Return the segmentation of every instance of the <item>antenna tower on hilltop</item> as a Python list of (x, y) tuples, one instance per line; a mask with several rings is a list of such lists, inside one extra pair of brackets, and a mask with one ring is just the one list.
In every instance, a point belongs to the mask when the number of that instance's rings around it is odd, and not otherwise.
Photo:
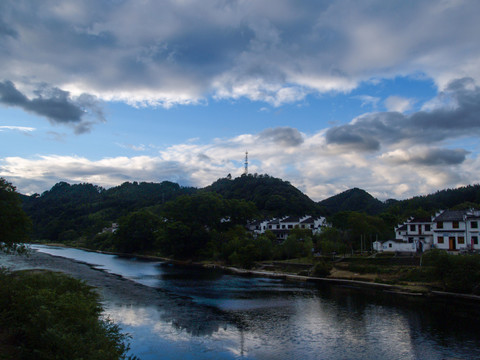
[(248, 175), (248, 151), (246, 151), (245, 154), (245, 161), (244, 166), (245, 164), (244, 170), (244, 174), (247, 175)]

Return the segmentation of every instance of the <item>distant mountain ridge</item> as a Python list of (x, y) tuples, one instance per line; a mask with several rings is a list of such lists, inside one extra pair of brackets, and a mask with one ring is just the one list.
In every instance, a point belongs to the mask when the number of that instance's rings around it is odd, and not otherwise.
[(234, 179), (228, 177), (219, 179), (205, 188), (183, 187), (175, 183), (165, 181), (161, 183), (129, 182), (107, 189), (87, 183), (70, 185), (64, 182), (60, 182), (41, 195), (35, 194), (31, 196), (21, 195), (24, 210), (31, 218), (34, 224), (34, 236), (38, 239), (48, 239), (53, 241), (74, 238), (82, 234), (90, 236), (95, 234), (127, 214), (147, 208), (157, 211), (167, 202), (183, 195), (192, 195), (202, 192), (212, 192), (220, 195), (226, 199), (244, 200), (253, 202), (263, 217), (274, 216), (296, 215), (331, 216), (343, 212), (357, 212), (369, 215), (379, 215), (388, 220), (389, 225), (393, 226), (414, 215), (428, 216), (438, 209), (480, 207), (480, 185), (470, 185), (454, 189), (442, 190), (430, 195), (420, 196), (405, 200), (390, 199), (385, 202), (376, 199), (363, 189), (353, 188), (316, 203), (289, 182), (266, 175), (244, 175)]
[(353, 188), (319, 202), (318, 204), (324, 208), (330, 214), (334, 214), (343, 211), (351, 211), (364, 212), (370, 215), (377, 215), (386, 209), (386, 204), (375, 198), (364, 190), (357, 188)]

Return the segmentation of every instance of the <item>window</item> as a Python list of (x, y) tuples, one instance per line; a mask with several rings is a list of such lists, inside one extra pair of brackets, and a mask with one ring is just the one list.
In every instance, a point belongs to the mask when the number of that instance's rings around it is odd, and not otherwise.
[(410, 225), (410, 231), (416, 231), (416, 225)]
[(458, 239), (458, 244), (465, 244), (465, 238), (463, 236), (459, 236)]
[(282, 229), (285, 229), (285, 225), (282, 225)]
[(478, 237), (476, 236), (472, 236), (472, 242), (474, 245), (478, 245)]
[(444, 243), (444, 239), (443, 236), (439, 236), (437, 239), (437, 243), (439, 244), (443, 244)]
[(292, 229), (293, 227), (293, 225), (288, 225), (288, 229)]
[(268, 225), (268, 228), (271, 229), (272, 229), (272, 225)]
[(471, 228), (478, 228), (478, 222), (476, 221), (472, 221), (471, 224)]
[(431, 225), (430, 224), (426, 224), (425, 227), (425, 231), (430, 231), (431, 229)]
[(392, 247), (392, 243), (389, 243), (388, 246), (390, 249)]
[(413, 237), (409, 237), (408, 239), (408, 243), (413, 243)]
[(310, 224), (310, 228), (313, 229), (314, 227), (314, 225), (312, 224)]
[(452, 226), (454, 229), (458, 229), (459, 227), (459, 222), (457, 221), (453, 221)]
[(443, 229), (443, 222), (442, 221), (438, 221), (437, 224), (437, 228), (439, 229)]

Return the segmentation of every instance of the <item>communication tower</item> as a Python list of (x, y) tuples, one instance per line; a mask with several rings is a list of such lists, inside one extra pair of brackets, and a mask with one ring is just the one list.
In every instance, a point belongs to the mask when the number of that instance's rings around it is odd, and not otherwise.
[(246, 151), (245, 154), (244, 172), (245, 175), (248, 175), (248, 151)]

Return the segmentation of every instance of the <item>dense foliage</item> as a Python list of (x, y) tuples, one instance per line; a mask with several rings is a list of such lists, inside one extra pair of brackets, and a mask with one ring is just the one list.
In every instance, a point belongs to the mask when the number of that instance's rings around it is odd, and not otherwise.
[(28, 240), (31, 227), (31, 223), (30, 220), (21, 207), (21, 201), (19, 196), (16, 191), (15, 187), (4, 179), (0, 177), (0, 249), (5, 248), (10, 251), (16, 244)]
[(424, 256), (424, 265), (433, 267), (433, 278), (441, 283), (443, 290), (454, 292), (469, 293), (480, 295), (480, 255), (468, 255), (460, 256), (450, 255), (445, 251), (436, 249), (428, 252)]
[(386, 205), (369, 194), (365, 191), (357, 188), (353, 188), (319, 202), (319, 205), (325, 208), (329, 214), (333, 215), (339, 212), (348, 211), (364, 212), (370, 215), (376, 215), (383, 211), (386, 207)]
[(265, 215), (275, 216), (302, 215), (308, 214), (313, 215), (320, 215), (323, 209), (299, 190), (286, 181), (266, 175), (249, 174), (233, 179), (227, 178), (219, 179), (204, 190), (217, 193), (228, 199), (241, 199), (253, 202), (260, 212)]
[[(220, 179), (204, 189), (185, 188), (171, 182), (153, 183), (125, 183), (107, 190), (90, 184), (80, 184), (72, 185), (62, 182), (42, 194), (24, 197), (24, 209), (33, 219), (35, 239), (85, 246), (92, 248), (130, 253), (148, 253), (187, 259), (194, 258), (218, 259), (225, 262), (246, 264), (256, 260), (269, 258), (280, 259), (304, 255), (311, 242), (315, 251), (324, 254), (342, 254), (360, 250), (371, 250), (373, 241), (393, 238), (393, 227), (412, 216), (427, 217), (437, 210), (444, 208), (476, 206), (480, 196), (480, 185), (463, 187), (455, 190), (444, 190), (431, 195), (401, 201), (391, 200), (382, 203), (361, 189), (351, 189), (317, 204), (289, 183), (273, 177), (255, 174), (242, 176), (235, 179), (229, 177)], [(328, 215), (326, 220), (334, 226), (320, 235), (308, 237), (306, 245), (293, 245), (296, 235), (292, 236), (285, 242), (279, 243), (273, 235), (260, 237), (265, 249), (259, 252), (252, 249), (260, 243), (247, 232), (238, 230), (252, 219), (272, 216), (301, 215)], [(104, 231), (114, 223), (119, 223), (118, 231)]]
[(102, 309), (99, 303), (98, 295), (93, 289), (82, 282), (62, 274), (47, 272), (25, 272), (12, 274), (0, 269), (0, 351), (2, 359), (48, 360), (52, 359), (91, 360), (110, 360), (125, 359), (128, 348), (125, 342), (126, 336), (119, 332), (119, 328), (108, 320), (101, 320)]
[(34, 227), (34, 239), (45, 239), (56, 242), (68, 242), (82, 237), (90, 238), (122, 217), (149, 206), (156, 206), (173, 199), (181, 195), (196, 192), (194, 188), (184, 188), (172, 182), (165, 181), (159, 184), (151, 183), (125, 183), (119, 186), (106, 190), (100, 187), (85, 183), (71, 185), (64, 182), (59, 183), (41, 195), (23, 196), (23, 207), (33, 221)]

